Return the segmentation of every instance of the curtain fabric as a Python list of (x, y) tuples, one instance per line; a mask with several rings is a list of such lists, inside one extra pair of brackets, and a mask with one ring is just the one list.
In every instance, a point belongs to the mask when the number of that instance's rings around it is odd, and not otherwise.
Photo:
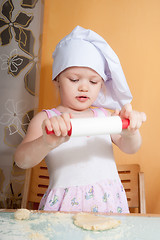
[(14, 153), (16, 148), (22, 140), (25, 135), (28, 125), (38, 107), (39, 84), (40, 78), (40, 64), (41, 48), (42, 30), (44, 2), (40, 0), (25, 0), (19, 1), (15, 0), (1, 1), (0, 8), (0, 208), (16, 208), (20, 207), (24, 181), (25, 171), (17, 167), (14, 162)]

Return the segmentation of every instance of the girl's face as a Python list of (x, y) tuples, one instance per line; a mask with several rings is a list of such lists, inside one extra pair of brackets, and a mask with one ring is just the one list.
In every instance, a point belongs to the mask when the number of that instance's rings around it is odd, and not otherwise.
[(102, 86), (103, 81), (100, 75), (93, 70), (89, 68), (85, 67), (70, 67), (65, 70), (57, 77), (56, 84), (59, 88), (60, 95), (61, 101), (61, 105), (70, 109), (80, 111), (85, 110), (91, 106), (96, 99)]

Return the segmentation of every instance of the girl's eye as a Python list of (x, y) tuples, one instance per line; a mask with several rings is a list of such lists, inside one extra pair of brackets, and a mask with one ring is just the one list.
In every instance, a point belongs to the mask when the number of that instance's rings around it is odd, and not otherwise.
[(80, 80), (79, 79), (68, 79), (72, 82), (76, 82)]
[(97, 82), (95, 81), (89, 81), (93, 84), (97, 84)]

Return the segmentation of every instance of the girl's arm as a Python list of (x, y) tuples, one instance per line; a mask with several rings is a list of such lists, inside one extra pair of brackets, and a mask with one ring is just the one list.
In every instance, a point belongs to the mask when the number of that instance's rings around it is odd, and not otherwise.
[[(50, 119), (48, 119), (47, 114), (44, 112), (40, 112), (32, 119), (30, 123), (26, 134), (24, 139), (23, 140), (16, 150), (15, 155), (15, 161), (17, 165), (21, 168), (25, 169), (30, 168), (36, 165), (41, 162), (44, 158), (50, 151), (69, 139), (68, 134), (67, 136), (68, 130), (69, 127), (70, 129), (70, 118), (68, 114), (63, 114), (62, 116), (58, 117), (54, 117)], [(54, 130), (55, 134), (47, 135), (46, 132), (45, 127), (47, 127), (50, 131)]]
[(142, 123), (146, 121), (146, 117), (145, 113), (141, 112), (133, 111), (132, 108), (131, 104), (126, 104), (122, 109), (120, 112), (116, 110), (114, 115), (118, 115), (122, 118), (128, 118), (130, 121), (130, 125), (127, 130), (123, 130), (121, 134), (117, 135), (112, 135), (111, 137), (113, 142), (124, 152), (130, 154), (136, 153), (139, 149), (141, 145), (142, 140), (141, 137), (139, 130), (140, 126), (141, 128)]

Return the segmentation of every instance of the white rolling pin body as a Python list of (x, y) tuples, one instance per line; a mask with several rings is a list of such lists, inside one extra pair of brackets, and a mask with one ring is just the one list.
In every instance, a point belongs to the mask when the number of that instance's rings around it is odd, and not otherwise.
[(121, 132), (122, 130), (122, 121), (120, 117), (118, 116), (113, 116), (111, 117), (102, 117), (100, 118), (96, 117), (92, 118), (77, 118), (71, 119), (71, 123), (72, 127), (70, 135), (73, 137), (80, 136), (91, 136), (98, 135), (113, 134), (117, 134)]

